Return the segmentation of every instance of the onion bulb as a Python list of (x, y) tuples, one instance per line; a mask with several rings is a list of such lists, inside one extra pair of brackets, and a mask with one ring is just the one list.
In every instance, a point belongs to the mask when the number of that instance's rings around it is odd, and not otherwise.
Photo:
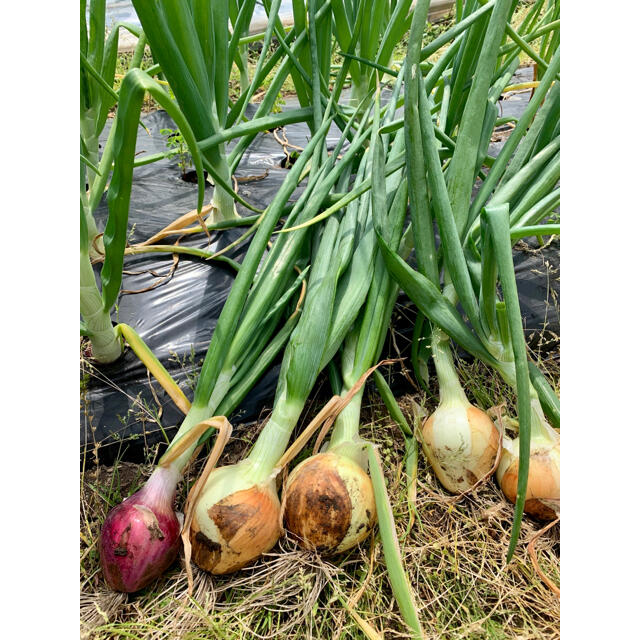
[(274, 546), (280, 536), (280, 503), (276, 492), (275, 479), (271, 478), (260, 484), (251, 478), (249, 461), (245, 460), (235, 465), (220, 467), (211, 473), (198, 498), (195, 508), (190, 530), (190, 539), (192, 547), (192, 559), (200, 568), (214, 574), (224, 574), (234, 572), (255, 560)]
[[(532, 406), (532, 423), (528, 480), (524, 507), (524, 511), (542, 520), (552, 520), (558, 517), (560, 500), (560, 442), (559, 435), (544, 419), (538, 401), (533, 401)], [(502, 457), (496, 473), (500, 487), (509, 501), (516, 503), (519, 465), (519, 438), (512, 440), (504, 436)]]
[(174, 467), (158, 467), (143, 487), (110, 511), (103, 525), (99, 541), (100, 560), (106, 582), (113, 590), (131, 593), (142, 589), (158, 577), (174, 562), (179, 550), (181, 525), (173, 508), (173, 504), (179, 473)]
[(461, 493), (470, 489), (482, 478), (491, 472), (499, 449), (500, 433), (488, 415), (469, 402), (459, 381), (447, 335), (438, 328), (434, 328), (431, 343), (433, 358), (436, 369), (440, 393), (440, 403), (434, 413), (423, 422), (421, 431), (422, 448), (441, 484), (448, 490), (454, 493)]
[(493, 422), (486, 413), (467, 402), (457, 398), (453, 401), (441, 404), (431, 416), (422, 423), (422, 444), (424, 452), (441, 484), (448, 490), (454, 493), (461, 493), (469, 489), (490, 472), (495, 461), (499, 446), (500, 434)]
[(330, 452), (313, 455), (298, 465), (290, 475), (285, 486), (284, 509), (284, 521), (287, 528), (299, 541), (304, 548), (313, 549), (320, 553), (339, 553), (351, 548), (366, 538), (376, 520), (376, 510), (372, 482), (365, 470), (349, 457)]

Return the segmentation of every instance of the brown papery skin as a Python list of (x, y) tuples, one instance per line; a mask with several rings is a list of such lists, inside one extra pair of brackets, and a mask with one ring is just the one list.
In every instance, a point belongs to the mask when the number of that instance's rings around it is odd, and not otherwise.
[[(549, 449), (540, 449), (531, 452), (530, 458), (527, 490), (524, 508), (525, 512), (541, 520), (555, 520), (558, 516), (560, 496), (559, 469), (556, 462), (552, 457)], [(509, 501), (516, 503), (519, 463), (516, 458), (505, 472), (500, 482), (501, 489)], [(559, 454), (559, 443), (557, 449)]]
[(192, 547), (192, 559), (200, 568), (214, 574), (224, 574), (231, 573), (245, 566), (273, 548), (281, 534), (279, 519), (280, 505), (277, 495), (267, 487), (254, 486), (250, 488), (232, 493), (211, 506), (207, 511), (208, 516), (216, 527), (219, 534), (219, 540), (211, 540), (202, 530), (196, 518), (191, 522), (190, 539)]
[(461, 493), (471, 488), (482, 478), (489, 474), (495, 463), (499, 446), (500, 436), (498, 430), (491, 419), (485, 412), (474, 406), (467, 406), (466, 415), (470, 428), (472, 442), (470, 455), (465, 455), (447, 447), (441, 449), (435, 446), (433, 432), (437, 411), (423, 422), (422, 430), (423, 450), (442, 485), (452, 493)]
[(285, 525), (302, 547), (314, 550), (321, 554), (339, 553), (354, 546), (366, 538), (376, 520), (375, 502), (371, 480), (368, 475), (359, 465), (347, 458), (331, 453), (320, 453), (304, 461), (292, 472), (287, 483), (283, 503)]

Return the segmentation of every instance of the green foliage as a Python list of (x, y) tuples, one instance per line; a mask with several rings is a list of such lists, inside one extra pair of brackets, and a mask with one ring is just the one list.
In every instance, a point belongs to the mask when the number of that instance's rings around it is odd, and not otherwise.
[(179, 130), (167, 128), (160, 129), (160, 134), (166, 137), (166, 145), (169, 150), (174, 151), (177, 157), (177, 162), (183, 176), (185, 176), (187, 169), (192, 166), (192, 159), (188, 149), (188, 146)]

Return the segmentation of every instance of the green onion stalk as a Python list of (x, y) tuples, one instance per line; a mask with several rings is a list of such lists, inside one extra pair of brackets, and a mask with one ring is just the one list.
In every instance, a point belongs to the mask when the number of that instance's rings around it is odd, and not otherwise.
[[(325, 554), (341, 553), (358, 544), (369, 534), (374, 523), (378, 522), (389, 580), (400, 611), (414, 638), (422, 638), (423, 634), (414, 596), (404, 568), (380, 460), (372, 444), (359, 436), (360, 413), (363, 390), (358, 387), (379, 358), (399, 288), (390, 277), (380, 254), (374, 251), (373, 276), (365, 303), (356, 321), (345, 338), (341, 354), (342, 376), (335, 367), (330, 367), (330, 376), (335, 394), (340, 393), (347, 404), (338, 415), (328, 444), (323, 450), (300, 463), (291, 473), (283, 490), (282, 519), (287, 528), (303, 547)], [(390, 145), (389, 135), (379, 136), (377, 108), (372, 133), (370, 176), (372, 185), (370, 204), (375, 223), (402, 255), (407, 255), (411, 245), (409, 228), (400, 241), (407, 204), (407, 179), (400, 174), (385, 181), (384, 150)], [(414, 439), (407, 425), (407, 472), (414, 479), (417, 462)], [(400, 134), (393, 142), (387, 165), (391, 165), (399, 155), (404, 155), (404, 138)], [(389, 116), (394, 112), (401, 84), (397, 83), (389, 105)], [(322, 418), (322, 411), (314, 421)], [(392, 194), (389, 201), (385, 192)]]
[[(235, 49), (234, 60), (240, 75), (240, 89), (242, 93), (247, 90), (249, 86), (248, 53), (248, 46), (239, 42)], [(244, 8), (242, 0), (231, 0), (229, 3), (229, 15), (232, 25), (238, 24), (238, 19)], [(249, 27), (245, 20), (241, 20), (242, 30), (240, 33), (240, 41), (248, 35)]]
[[(344, 340), (342, 351), (342, 382), (336, 381), (334, 391), (344, 397), (351, 393), (353, 397), (337, 417), (330, 441), (322, 451), (304, 460), (291, 473), (283, 490), (283, 520), (287, 529), (303, 547), (324, 554), (340, 553), (358, 544), (368, 535), (376, 521), (376, 505), (372, 483), (368, 473), (367, 443), (359, 435), (360, 410), (364, 388), (353, 394), (352, 389), (379, 357), (399, 288), (388, 275), (382, 257), (373, 245), (371, 252), (373, 263), (365, 268), (374, 272), (365, 302), (356, 321)], [(370, 208), (372, 218), (379, 215), (391, 237), (390, 242), (398, 248), (407, 205), (407, 183), (400, 173), (392, 174), (385, 182), (383, 146), (379, 138), (379, 93), (372, 130), (371, 161), (366, 167), (372, 174), (372, 192), (361, 198), (361, 205)], [(389, 156), (389, 162), (404, 154), (404, 139), (400, 135), (395, 141)], [(400, 88), (398, 83), (391, 100), (391, 109), (386, 113), (390, 121)], [(386, 190), (395, 195), (387, 206)], [(388, 135), (384, 145), (389, 146)], [(379, 209), (385, 213), (374, 214)]]
[[(421, 441), (424, 452), (441, 484), (451, 492), (460, 493), (468, 490), (491, 472), (499, 449), (499, 432), (487, 414), (469, 402), (458, 378), (447, 334), (436, 327), (421, 327), (417, 324), (414, 339), (423, 340), (430, 345), (437, 376), (440, 396), (439, 404), (434, 413), (423, 421), (421, 429)], [(407, 159), (412, 219), (419, 271), (440, 291), (440, 270), (433, 231), (432, 214), (436, 217), (442, 238), (441, 252), (445, 254), (444, 276), (445, 282), (444, 296), (454, 305), (456, 294), (450, 282), (449, 270), (457, 268), (447, 260), (448, 234), (458, 237), (453, 208), (441, 166), (430, 103), (426, 99), (434, 74), (432, 70), (423, 83), (419, 74), (411, 73), (406, 82), (405, 103), (411, 106), (405, 110), (405, 134), (410, 152)], [(410, 34), (406, 64), (411, 69), (418, 68), (422, 31), (427, 9), (426, 3), (422, 2), (416, 6)], [(460, 131), (449, 167), (449, 172), (455, 171), (461, 150), (465, 144), (464, 132), (469, 130), (468, 125)], [(441, 122), (447, 118), (444, 99), (438, 117)], [(477, 92), (472, 87), (467, 100), (473, 105)], [(476, 139), (475, 144), (479, 149), (483, 148), (482, 139)], [(453, 183), (452, 193), (461, 185), (459, 180)], [(478, 71), (482, 71), (482, 61), (478, 61)], [(468, 33), (468, 39), (475, 35), (473, 30)], [(466, 157), (473, 161), (473, 156), (469, 152)], [(475, 175), (475, 164), (469, 168)]]
[(146, 39), (140, 28), (126, 23), (115, 23), (105, 40), (105, 26), (106, 4), (105, 0), (89, 0), (89, 28), (87, 28), (87, 0), (80, 1), (80, 131), (81, 155), (84, 159), (87, 170), (85, 183), (82, 187), (82, 196), (85, 201), (82, 215), (85, 217), (89, 242), (89, 254), (92, 259), (102, 254), (102, 245), (99, 232), (93, 215), (103, 193), (112, 159), (105, 148), (103, 155), (107, 154), (108, 162), (101, 163), (99, 139), (104, 128), (110, 111), (118, 101), (118, 95), (113, 89), (115, 74), (120, 29), (124, 28), (139, 38), (128, 68), (138, 68), (142, 61)]
[[(80, 302), (84, 333), (90, 337), (93, 357), (99, 362), (106, 363), (115, 361), (121, 354), (122, 348), (112, 324), (109, 310), (104, 308), (102, 295), (98, 288), (90, 257), (90, 235), (88, 229), (88, 222), (81, 196), (80, 229)], [(84, 162), (81, 161), (81, 179), (84, 183)], [(80, 185), (82, 191), (85, 185)]]
[[(133, 68), (124, 77), (119, 94), (118, 110), (99, 164), (99, 179), (94, 182), (90, 192), (86, 191), (88, 162), (81, 153), (80, 190), (80, 310), (83, 321), (82, 332), (90, 339), (93, 357), (100, 363), (114, 362), (122, 354), (122, 342), (119, 338), (118, 331), (112, 324), (110, 314), (120, 292), (124, 254), (128, 232), (128, 217), (138, 124), (145, 92), (149, 92), (176, 122), (184, 133), (186, 142), (193, 154), (197, 172), (201, 179), (198, 191), (198, 207), (201, 208), (204, 195), (203, 170), (195, 139), (187, 121), (176, 105), (158, 83), (138, 68)], [(99, 277), (94, 274), (91, 257), (94, 244), (91, 239), (90, 225), (91, 213), (99, 202), (113, 164), (107, 199), (109, 212), (102, 240), (103, 264)]]
[(411, 17), (411, 0), (402, 0), (398, 3), (387, 0), (378, 0), (374, 2), (333, 2), (333, 7), (335, 36), (343, 54), (350, 57), (351, 92), (350, 96), (352, 104), (358, 104), (375, 89), (379, 72), (390, 64), (395, 46), (404, 36), (408, 28)]
[[(314, 136), (268, 207), (237, 275), (214, 331), (198, 380), (193, 401), (179, 430), (151, 476), (142, 489), (112, 510), (103, 524), (100, 540), (100, 554), (104, 575), (110, 587), (119, 591), (134, 592), (149, 584), (171, 564), (178, 553), (180, 527), (173, 506), (177, 484), (196, 447), (213, 433), (212, 417), (229, 415), (264, 372), (291, 335), (299, 316), (297, 309), (282, 326), (281, 320), (301, 286), (306, 270), (297, 276), (294, 267), (301, 261), (300, 250), (302, 243), (296, 234), (291, 234), (293, 249), (277, 255), (270, 251), (266, 264), (271, 276), (264, 286), (255, 286), (262, 274), (258, 270), (272, 233), (281, 215), (316, 147), (325, 137), (329, 127), (327, 120)], [(111, 187), (114, 191), (113, 199), (119, 206), (128, 207), (132, 167), (133, 153), (118, 156)], [(308, 190), (300, 200), (308, 200)]]
[[(304, 460), (289, 475), (284, 489), (283, 508), (284, 524), (303, 547), (325, 554), (337, 554), (352, 548), (366, 538), (376, 521), (376, 506), (373, 486), (368, 473), (367, 442), (359, 436), (360, 413), (364, 388), (360, 388), (337, 417), (329, 443), (321, 452)], [(364, 305), (355, 324), (345, 339), (341, 356), (342, 368), (342, 384), (334, 390), (343, 397), (347, 396), (359, 380), (379, 358), (398, 291), (397, 286), (388, 275), (381, 256), (377, 254), (372, 282)], [(405, 180), (401, 184), (394, 198), (390, 215), (402, 221), (406, 207), (407, 197)]]
[[(446, 175), (452, 211), (458, 233), (462, 237), (470, 275), (481, 306), (474, 305), (468, 284), (460, 277), (456, 278), (459, 291), (466, 295), (466, 312), (481, 312), (474, 326), (484, 338), (485, 346), (500, 364), (500, 375), (517, 390), (514, 355), (501, 302), (495, 308), (495, 261), (490, 256), (481, 257), (479, 212), (490, 196), (492, 208), (509, 203), (508, 225), (512, 244), (523, 234), (525, 226), (540, 223), (559, 202), (559, 190), (554, 189), (559, 177), (559, 138), (549, 135), (557, 129), (559, 114), (559, 82), (555, 82), (559, 71), (559, 51), (553, 50), (553, 57), (544, 64), (544, 78), (508, 140), (496, 159), (470, 209), (467, 204), (474, 175), (471, 165), (475, 151), (477, 173), (480, 159), (484, 156), (498, 114), (496, 103), (518, 64), (517, 50), (503, 61), (496, 78), (494, 63), (496, 36), (505, 27), (506, 34), (520, 46), (525, 46), (508, 24), (509, 8), (506, 2), (497, 5), (487, 27), (487, 35), (477, 62), (476, 71), (462, 114), (456, 149)], [(559, 498), (559, 442), (556, 433), (545, 420), (538, 392), (544, 395), (550, 415), (557, 420), (557, 399), (540, 373), (533, 368), (538, 391), (530, 385), (531, 409), (531, 438), (541, 446), (531, 446), (532, 461), (539, 458), (537, 451), (554, 451), (546, 473), (530, 473), (530, 484), (524, 507), (529, 513), (551, 517), (552, 510), (535, 501), (534, 496), (544, 496), (554, 504)], [(516, 490), (513, 480), (518, 474), (518, 466), (513, 452), (520, 446), (504, 437), (503, 452), (498, 469), (498, 477), (507, 496), (516, 502)], [(446, 267), (463, 273), (463, 265), (445, 257)], [(509, 275), (509, 261), (504, 255), (502, 269)], [(549, 482), (536, 488), (531, 486), (545, 476)], [(454, 293), (448, 297), (453, 305), (458, 296)], [(482, 119), (482, 100), (486, 100), (486, 110)], [(456, 245), (455, 238), (450, 233), (449, 245)], [(511, 297), (518, 297), (514, 289)], [(531, 13), (531, 25), (535, 16)]]
[[(559, 512), (560, 492), (560, 434), (546, 421), (540, 394), (549, 395), (552, 401), (558, 401), (541, 374), (527, 362), (526, 350), (511, 253), (511, 224), (508, 204), (493, 204), (482, 210), (482, 221), (485, 238), (483, 253), (485, 272), (483, 283), (489, 289), (496, 272), (499, 274), (504, 301), (498, 301), (496, 287), (493, 288), (493, 301), (487, 293), (483, 298), (483, 320), (487, 328), (486, 345), (499, 364), (496, 368), (507, 383), (517, 390), (521, 426), (523, 422), (520, 405), (529, 400), (524, 420), (527, 424), (520, 431), (518, 438), (512, 440), (503, 433), (503, 453), (496, 474), (499, 483), (506, 497), (524, 511), (543, 520), (554, 520)], [(549, 414), (557, 418), (557, 404)], [(535, 379), (539, 380), (538, 389), (534, 384)]]
[(494, 423), (486, 413), (470, 403), (458, 378), (448, 337), (441, 329), (433, 328), (431, 339), (431, 347), (439, 388), (439, 403), (434, 413), (423, 421), (421, 432), (421, 439), (424, 452), (438, 479), (445, 488), (454, 493), (462, 493), (469, 490), (490, 473), (494, 466), (499, 449), (500, 434)]
[[(240, 38), (248, 29), (255, 5), (255, 0), (213, 2), (208, 0), (192, 3), (177, 3), (166, 0), (152, 3), (135, 0), (134, 7), (146, 34), (154, 56), (159, 63), (182, 113), (187, 119), (196, 139), (201, 143), (202, 162), (215, 186), (211, 203), (212, 207), (207, 223), (212, 224), (237, 218), (236, 201), (252, 210), (256, 209), (235, 193), (231, 185), (231, 174), (240, 157), (236, 153), (232, 160), (227, 156), (224, 133), (240, 121), (251, 96), (258, 87), (252, 81), (237, 110), (229, 102), (229, 79), (234, 60), (242, 66), (241, 58), (235, 54)], [(268, 114), (276, 99), (279, 88), (286, 77), (284, 73), (276, 75), (278, 84), (265, 97), (258, 116), (262, 117)], [(268, 29), (263, 47), (265, 55), (261, 56), (255, 74), (257, 79), (261, 77), (270, 43), (270, 33)], [(272, 30), (275, 17), (271, 11), (269, 24)], [(230, 17), (234, 19), (231, 33), (228, 28)], [(264, 121), (264, 130), (268, 130), (272, 125)]]

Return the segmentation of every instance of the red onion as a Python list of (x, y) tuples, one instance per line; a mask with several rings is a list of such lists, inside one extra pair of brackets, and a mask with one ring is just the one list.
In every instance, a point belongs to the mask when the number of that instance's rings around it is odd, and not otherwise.
[(99, 543), (100, 558), (105, 580), (112, 589), (130, 593), (142, 589), (159, 576), (173, 563), (179, 550), (181, 525), (173, 509), (173, 505), (179, 473), (174, 467), (157, 467), (143, 488), (110, 511), (103, 525)]

